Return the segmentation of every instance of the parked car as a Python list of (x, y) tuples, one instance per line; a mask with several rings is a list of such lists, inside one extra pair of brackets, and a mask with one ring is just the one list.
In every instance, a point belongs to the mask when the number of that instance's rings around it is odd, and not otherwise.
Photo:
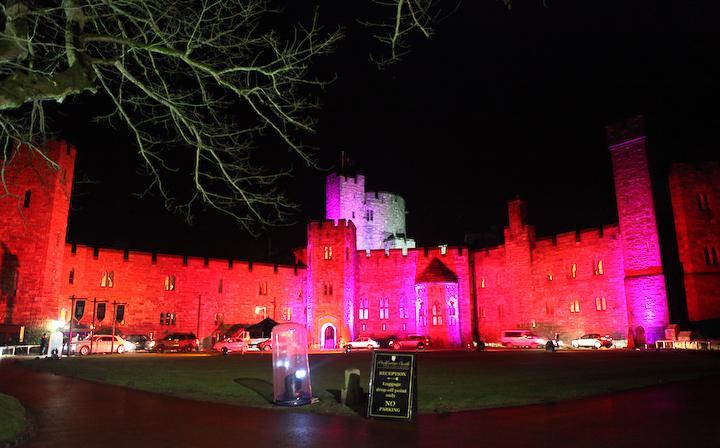
[(232, 352), (241, 352), (246, 351), (248, 347), (244, 339), (238, 338), (229, 338), (222, 341), (220, 341), (214, 344), (212, 349), (215, 351), (219, 351), (225, 354)]
[(136, 351), (143, 350), (147, 350), (147, 345), (150, 340), (148, 336), (140, 334), (134, 334), (130, 335), (123, 336), (125, 340), (133, 345)]
[(545, 348), (547, 342), (547, 338), (540, 337), (527, 330), (507, 330), (502, 332), (501, 343), (504, 347), (517, 347), (540, 348)]
[(113, 343), (113, 335), (97, 335), (78, 341), (73, 341), (71, 344), (71, 351), (83, 355), (87, 355), (91, 353), (108, 353), (115, 352), (121, 354), (128, 350), (134, 349), (133, 344), (129, 343), (121, 337), (116, 335)]
[(379, 348), (380, 344), (376, 341), (368, 337), (359, 337), (352, 341), (347, 343), (344, 347), (347, 352), (351, 351), (353, 349), (364, 349), (373, 350)]
[(259, 350), (263, 352), (267, 352), (272, 351), (272, 344), (271, 339), (266, 339), (266, 340), (259, 343), (256, 346)]
[(410, 335), (405, 338), (397, 339), (389, 342), (389, 346), (397, 350), (404, 349), (411, 349), (422, 350), (428, 348), (432, 346), (432, 342), (430, 336)]
[(609, 348), (613, 346), (613, 340), (611, 336), (607, 335), (602, 336), (599, 334), (586, 334), (577, 339), (571, 340), (572, 347), (577, 348), (585, 347), (590, 348), (598, 349), (602, 347)]
[(199, 345), (199, 341), (196, 337), (194, 333), (171, 333), (163, 337), (153, 340), (148, 345), (148, 350), (160, 353), (167, 351), (174, 351), (191, 352), (198, 349)]

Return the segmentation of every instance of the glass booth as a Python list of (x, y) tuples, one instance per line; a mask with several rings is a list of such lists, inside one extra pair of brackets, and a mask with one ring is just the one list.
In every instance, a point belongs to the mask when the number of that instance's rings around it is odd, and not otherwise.
[(311, 402), (312, 396), (307, 348), (307, 333), (304, 326), (296, 323), (287, 323), (275, 326), (272, 331), (273, 371), (274, 403), (279, 405), (292, 406), (305, 405)]

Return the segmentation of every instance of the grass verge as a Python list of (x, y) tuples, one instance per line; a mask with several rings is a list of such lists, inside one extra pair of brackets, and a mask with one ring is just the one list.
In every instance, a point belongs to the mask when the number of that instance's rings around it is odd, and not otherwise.
[(31, 423), (23, 406), (14, 398), (8, 395), (0, 394), (0, 447), (7, 446), (11, 446), (26, 436), (29, 432), (31, 427)]

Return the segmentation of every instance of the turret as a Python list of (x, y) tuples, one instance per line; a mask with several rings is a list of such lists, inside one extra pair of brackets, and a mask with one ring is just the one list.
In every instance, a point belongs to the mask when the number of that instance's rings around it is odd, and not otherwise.
[(633, 336), (635, 344), (651, 343), (663, 336), (663, 331), (669, 320), (667, 298), (659, 245), (657, 228), (646, 149), (646, 138), (644, 134), (642, 117), (635, 117), (607, 128), (608, 143), (612, 158), (620, 230), (623, 249), (626, 299), (628, 313), (629, 335)]

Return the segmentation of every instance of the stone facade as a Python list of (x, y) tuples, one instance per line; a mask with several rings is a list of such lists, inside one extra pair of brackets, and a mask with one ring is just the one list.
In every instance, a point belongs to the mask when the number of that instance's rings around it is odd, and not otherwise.
[[(50, 144), (48, 156), (60, 163), (57, 170), (22, 151), (8, 163), (9, 194), (1, 199), (2, 293), (0, 316), (5, 322), (40, 327), (53, 320), (70, 318), (71, 297), (86, 299), (86, 311), (78, 323), (111, 326), (114, 308), (124, 306), (124, 315), (117, 325), (123, 333), (196, 332), (207, 344), (221, 324), (254, 323), (266, 317), (305, 324), (309, 341), (319, 348), (333, 348), (357, 336), (390, 337), (418, 334), (432, 337), (435, 346), (463, 346), (479, 338), (489, 342), (498, 341), (504, 329), (531, 329), (543, 336), (559, 335), (566, 342), (588, 332), (610, 334), (617, 339), (631, 338), (637, 343), (654, 341), (669, 322), (667, 300), (644, 140), (635, 121), (609, 131), (620, 223), (537, 239), (533, 226), (527, 223), (523, 200), (509, 201), (504, 245), (472, 251), (465, 247), (416, 248), (405, 232), (405, 204), (403, 198), (390, 193), (365, 191), (365, 177), (330, 174), (326, 180), (326, 220), (308, 224), (307, 246), (296, 251), (296, 265), (286, 266), (98, 248), (64, 243), (75, 150), (62, 143)], [(678, 166), (670, 177), (691, 318), (719, 317), (718, 264), (705, 263), (703, 248), (718, 246), (718, 223), (713, 214), (718, 201), (717, 163), (696, 176), (690, 168)], [(697, 210), (697, 193), (707, 191), (707, 210)], [(104, 304), (107, 314), (101, 322), (91, 303)]]

